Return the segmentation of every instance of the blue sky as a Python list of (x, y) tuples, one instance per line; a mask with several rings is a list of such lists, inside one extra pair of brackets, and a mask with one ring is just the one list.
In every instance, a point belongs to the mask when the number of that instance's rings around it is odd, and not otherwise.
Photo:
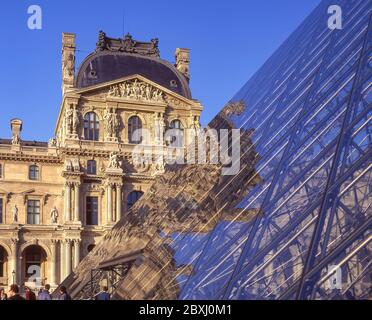
[[(0, 22), (1, 37), (0, 46), (1, 53), (0, 66), (2, 73), (0, 80), (0, 138), (7, 138), (11, 137), (9, 121), (13, 118), (20, 118), (24, 121), (22, 139), (45, 141), (52, 137), (61, 101), (61, 32), (72, 32), (77, 34), (77, 65), (94, 49), (99, 30), (104, 30), (109, 37), (120, 37), (123, 33), (123, 11), (124, 13), (124, 33), (130, 32), (135, 39), (146, 41), (158, 36), (161, 58), (174, 62), (174, 51), (176, 47), (191, 48), (191, 86), (193, 97), (200, 100), (205, 107), (201, 120), (203, 125), (207, 124), (214, 116), (317, 5), (321, 0), (232, 0), (226, 1), (198, 0), (178, 1), (172, 0), (142, 1), (112, 0), (99, 1), (77, 0), (45, 0), (41, 1), (11, 0), (2, 0), (1, 5), (2, 18)], [(42, 30), (31, 30), (27, 28), (28, 7), (34, 4), (41, 6), (43, 15)]]

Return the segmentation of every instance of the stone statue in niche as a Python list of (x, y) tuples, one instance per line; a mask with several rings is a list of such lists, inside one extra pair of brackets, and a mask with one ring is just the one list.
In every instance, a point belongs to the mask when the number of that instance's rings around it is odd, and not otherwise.
[(65, 118), (66, 132), (67, 134), (71, 134), (73, 130), (73, 111), (72, 107), (68, 107), (70, 108), (67, 108), (65, 114)]
[(114, 133), (113, 126), (114, 128), (114, 117), (113, 115), (107, 107), (104, 117), (105, 125), (105, 133), (108, 137), (112, 137)]
[(16, 205), (14, 205), (12, 212), (13, 219), (13, 223), (17, 223), (18, 221), (18, 209)]
[(59, 216), (58, 211), (55, 206), (51, 211), (50, 213), (51, 219), (51, 223), (53, 224), (57, 224), (58, 220), (58, 216)]
[(73, 134), (77, 134), (79, 130), (80, 122), (80, 113), (77, 109), (76, 106), (73, 110)]
[(155, 116), (155, 139), (156, 143), (161, 143), (162, 140), (163, 142), (163, 138), (165, 126), (164, 118), (162, 113), (156, 113)]
[(108, 138), (113, 138), (117, 136), (119, 132), (120, 124), (120, 119), (118, 115), (114, 112), (111, 112), (111, 111), (108, 107), (105, 112), (104, 118), (105, 124), (105, 133)]

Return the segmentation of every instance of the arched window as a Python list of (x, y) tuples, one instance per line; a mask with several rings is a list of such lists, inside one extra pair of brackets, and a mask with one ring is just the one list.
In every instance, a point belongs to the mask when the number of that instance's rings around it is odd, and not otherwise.
[(99, 120), (97, 115), (93, 112), (90, 112), (84, 115), (84, 138), (85, 140), (98, 141), (99, 139)]
[(141, 137), (138, 141), (138, 139), (135, 139), (133, 135), (136, 130), (138, 130), (142, 129), (142, 123), (141, 119), (137, 116), (133, 116), (128, 119), (128, 139), (129, 143), (136, 144), (137, 144), (141, 143), (142, 139)]
[(87, 165), (87, 174), (94, 175), (98, 174), (97, 173), (97, 170), (96, 161), (94, 160), (88, 160)]
[(174, 134), (173, 132), (170, 141), (174, 147), (182, 147), (183, 145), (183, 128), (182, 124), (180, 120), (176, 119), (176, 120), (171, 121), (170, 125), (170, 129), (174, 130)]
[(39, 180), (40, 176), (40, 174), (39, 167), (36, 165), (31, 165), (29, 168), (29, 180)]
[(38, 282), (42, 280), (46, 274), (46, 265), (47, 257), (46, 253), (44, 249), (37, 245), (32, 245), (27, 247), (23, 253), (24, 265), (25, 266), (24, 273), (24, 277), (26, 282), (33, 280)]
[(0, 247), (0, 277), (5, 277), (6, 275), (6, 269), (7, 257), (7, 253), (5, 249), (1, 246)]
[(143, 192), (139, 191), (133, 191), (129, 193), (127, 200), (127, 208), (129, 209), (140, 199), (143, 194)]

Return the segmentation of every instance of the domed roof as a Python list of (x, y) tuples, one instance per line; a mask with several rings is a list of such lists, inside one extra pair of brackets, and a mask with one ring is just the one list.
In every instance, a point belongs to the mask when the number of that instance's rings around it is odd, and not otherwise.
[(188, 81), (184, 75), (177, 70), (175, 66), (164, 60), (159, 58), (158, 39), (152, 39), (150, 43), (140, 42), (134, 41), (129, 34), (123, 39), (114, 39), (106, 37), (104, 33), (100, 32), (96, 51), (88, 56), (82, 63), (75, 79), (75, 88), (82, 88), (107, 82), (134, 74), (138, 74), (170, 90), (187, 98), (191, 98), (191, 94)]

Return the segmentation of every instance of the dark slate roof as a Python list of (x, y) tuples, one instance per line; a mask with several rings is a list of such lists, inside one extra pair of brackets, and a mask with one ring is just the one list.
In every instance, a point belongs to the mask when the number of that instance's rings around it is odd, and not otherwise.
[(75, 80), (75, 87), (82, 88), (107, 82), (131, 75), (138, 74), (170, 90), (187, 98), (191, 98), (191, 94), (188, 82), (185, 76), (176, 69), (175, 66), (164, 60), (160, 59), (157, 47), (157, 39), (153, 39), (151, 43), (138, 42), (133, 40), (127, 36), (123, 39), (114, 39), (106, 37), (104, 33), (100, 33), (99, 40), (96, 51), (88, 56), (82, 63), (77, 73)]
[[(21, 140), (21, 145), (23, 146), (40, 147), (48, 147), (48, 143), (47, 142), (33, 141), (29, 141)], [(8, 145), (12, 144), (12, 140), (10, 139), (0, 139), (0, 144), (7, 145)]]

